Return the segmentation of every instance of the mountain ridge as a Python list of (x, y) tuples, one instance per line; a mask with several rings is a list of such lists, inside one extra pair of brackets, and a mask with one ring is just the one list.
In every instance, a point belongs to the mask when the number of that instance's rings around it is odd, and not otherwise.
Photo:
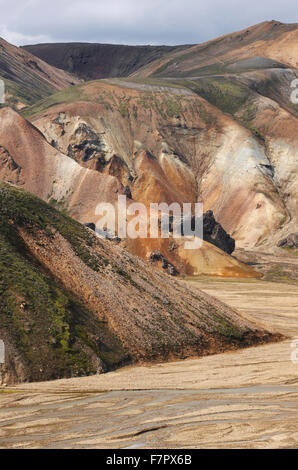
[[(185, 54), (191, 56), (194, 60), (195, 54), (205, 50), (210, 54), (209, 63), (213, 56), (225, 53), (234, 48), (238, 49), (240, 45), (252, 45), (259, 41), (264, 43), (272, 41), (280, 35), (282, 36), (298, 29), (298, 23), (283, 23), (273, 20), (263, 22), (232, 33), (228, 33), (202, 43), (171, 46), (130, 46), (122, 44), (109, 44), (72, 42), (68, 43), (47, 43), (21, 46), (26, 50), (55, 66), (73, 73), (77, 72), (80, 78), (94, 79), (114, 77), (138, 76), (143, 78), (152, 75), (151, 68), (155, 69), (158, 64), (164, 68), (166, 63), (171, 60), (175, 61)], [(126, 63), (133, 59), (130, 65), (135, 71), (119, 67), (115, 73), (110, 74), (109, 63), (109, 58), (116, 62), (127, 51)], [(142, 51), (143, 59), (138, 58), (138, 54), (130, 56), (130, 51)], [(294, 62), (284, 62), (284, 65), (293, 66), (297, 68), (298, 62)], [(166, 69), (161, 74), (155, 71), (154, 76), (167, 76)], [(203, 53), (201, 58), (202, 66), (206, 60)], [(97, 69), (100, 58), (102, 62), (102, 68)], [(161, 56), (154, 59), (154, 53)], [(148, 60), (148, 65), (141, 62)], [(108, 59), (105, 52), (110, 55)], [(213, 51), (213, 46), (218, 50)]]
[(111, 77), (128, 76), (141, 67), (172, 51), (185, 50), (192, 46), (133, 46), (117, 44), (105, 44), (72, 42), (70, 43), (47, 43), (28, 46), (22, 46), (23, 49), (35, 55), (54, 66), (74, 74), (83, 79), (88, 80)]

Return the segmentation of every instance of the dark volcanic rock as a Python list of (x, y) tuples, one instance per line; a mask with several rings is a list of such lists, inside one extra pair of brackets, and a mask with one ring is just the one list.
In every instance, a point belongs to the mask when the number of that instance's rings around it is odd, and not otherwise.
[(285, 238), (279, 241), (277, 245), (278, 247), (287, 248), (297, 248), (298, 246), (298, 234), (291, 233), (293, 234), (290, 234)]
[(132, 199), (132, 196), (130, 187), (127, 185), (124, 189), (124, 195), (128, 196), (127, 197), (127, 198)]
[(164, 258), (162, 254), (157, 250), (153, 250), (150, 255), (149, 258), (150, 261), (162, 261), (163, 257)]
[(168, 272), (171, 276), (175, 276), (179, 274), (179, 273), (175, 267), (170, 263), (169, 262), (158, 250), (153, 250), (150, 255), (149, 257), (149, 261), (154, 262), (161, 261), (162, 263), (162, 267), (163, 269), (168, 271)]
[(203, 236), (204, 240), (211, 243), (229, 254), (231, 254), (235, 249), (235, 240), (231, 237), (215, 219), (212, 211), (210, 210), (203, 215)]
[(84, 226), (94, 231), (96, 230), (96, 227), (94, 223), (90, 222), (91, 223), (87, 223), (83, 224), (86, 225)]
[(179, 273), (173, 265), (170, 265), (169, 268), (169, 274), (172, 276), (177, 276)]
[[(223, 228), (216, 220), (214, 216), (213, 211), (210, 210), (203, 214), (203, 239), (208, 242), (216, 246), (222, 250), (230, 254), (235, 250), (235, 241)], [(196, 218), (192, 216), (191, 221), (191, 230), (194, 231), (195, 227), (195, 223), (199, 223), (202, 221), (200, 219), (196, 220)], [(173, 221), (170, 221), (171, 223), (170, 231), (173, 231)], [(182, 226), (182, 233), (187, 236), (187, 232), (184, 231)]]

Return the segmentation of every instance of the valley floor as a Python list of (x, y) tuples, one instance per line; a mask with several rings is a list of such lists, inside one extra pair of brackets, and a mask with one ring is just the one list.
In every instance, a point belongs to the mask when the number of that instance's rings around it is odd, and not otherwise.
[(293, 337), (298, 339), (298, 286), (292, 284), (250, 280), (246, 281), (200, 279), (184, 281), (193, 289), (199, 288), (238, 309), (246, 316), (288, 336), (287, 341), (202, 358), (148, 366), (129, 367), (103, 375), (42, 383), (24, 384), (0, 391), (0, 448), (288, 448), (298, 447), (298, 365), (291, 361)]

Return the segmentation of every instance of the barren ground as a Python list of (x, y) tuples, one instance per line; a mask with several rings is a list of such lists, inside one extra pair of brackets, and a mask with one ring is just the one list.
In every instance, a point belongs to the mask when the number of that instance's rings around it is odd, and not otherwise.
[(249, 280), (244, 281), (200, 279), (186, 282), (194, 289), (198, 287), (210, 294), (214, 295), (269, 328), (276, 330), (290, 337), (286, 341), (213, 356), (170, 363), (126, 368), (104, 375), (41, 383), (23, 384), (0, 393), (0, 448), (222, 448), (292, 448), (298, 446), (298, 365), (291, 362), (291, 340), (298, 337), (298, 287), (292, 284)]

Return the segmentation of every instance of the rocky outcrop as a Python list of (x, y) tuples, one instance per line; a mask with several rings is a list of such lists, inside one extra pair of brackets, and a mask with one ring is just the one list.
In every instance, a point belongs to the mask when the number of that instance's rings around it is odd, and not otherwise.
[[(79, 162), (81, 161), (85, 163), (93, 159), (97, 159), (106, 164), (105, 159), (106, 151), (106, 147), (105, 143), (100, 135), (96, 134), (91, 128), (84, 123), (81, 123), (75, 130), (73, 138), (73, 142), (69, 144), (67, 155)], [(65, 127), (63, 122), (57, 120), (57, 124), (62, 124), (62, 132), (66, 133)]]
[(167, 271), (171, 276), (175, 276), (179, 275), (179, 273), (175, 266), (170, 263), (158, 250), (154, 250), (150, 253), (149, 257), (149, 261), (152, 263), (157, 262), (161, 262), (161, 266), (163, 270)]
[[(231, 254), (235, 249), (235, 241), (224, 229), (216, 220), (214, 216), (213, 211), (210, 210), (203, 214), (203, 239), (208, 242), (219, 248), (229, 254)], [(196, 225), (202, 224), (202, 220), (191, 216), (190, 225), (189, 223), (191, 229), (190, 236), (195, 229)], [(173, 233), (174, 227), (174, 218), (171, 215), (170, 218), (169, 228), (171, 233)], [(189, 235), (184, 228), (183, 219), (181, 222), (181, 233), (185, 236)]]
[(279, 241), (277, 245), (278, 247), (285, 248), (298, 248), (298, 235), (297, 233), (294, 233), (290, 234), (285, 238)]
[(203, 214), (203, 239), (211, 243), (229, 254), (232, 254), (235, 248), (235, 241), (224, 229), (215, 219), (213, 212), (210, 210)]
[(96, 229), (96, 227), (94, 223), (90, 222), (89, 223), (85, 223), (84, 225), (85, 227), (91, 229), (89, 230), (95, 231)]
[(31, 124), (10, 108), (6, 107), (0, 110), (0, 178), (5, 181), (19, 184), (39, 197), (56, 205), (62, 209), (66, 209), (77, 217), (81, 222), (94, 222), (93, 218), (99, 201), (112, 202), (117, 201), (117, 193), (122, 193), (122, 184), (114, 177), (84, 168), (75, 161), (57, 150), (46, 141), (41, 133)]
[(24, 184), (22, 179), (21, 174), (22, 169), (20, 165), (18, 165), (10, 153), (4, 147), (0, 146), (0, 177), (2, 180), (6, 180), (11, 183), (20, 184)]

